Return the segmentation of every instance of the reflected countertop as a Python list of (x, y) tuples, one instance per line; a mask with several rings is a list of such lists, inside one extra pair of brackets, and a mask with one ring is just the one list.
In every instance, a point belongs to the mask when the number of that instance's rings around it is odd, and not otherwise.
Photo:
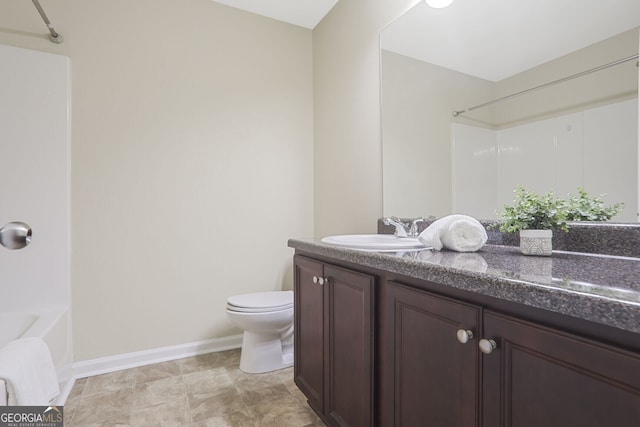
[(293, 248), (311, 254), (425, 280), (495, 298), (527, 305), (633, 332), (640, 333), (640, 258), (619, 257), (556, 251), (549, 257), (523, 256), (516, 247), (487, 245), (476, 253), (462, 253), (447, 251), (368, 252), (338, 247), (321, 243), (319, 239), (290, 239), (288, 245)]

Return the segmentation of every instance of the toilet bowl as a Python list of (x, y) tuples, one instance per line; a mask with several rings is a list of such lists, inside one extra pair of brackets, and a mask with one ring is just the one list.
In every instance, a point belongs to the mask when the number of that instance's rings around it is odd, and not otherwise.
[(276, 292), (264, 292), (236, 295), (228, 298), (226, 312), (229, 319), (233, 324), (244, 331), (243, 335), (240, 364), (240, 370), (249, 373), (262, 373), (285, 368), (293, 365), (293, 291), (278, 291)]

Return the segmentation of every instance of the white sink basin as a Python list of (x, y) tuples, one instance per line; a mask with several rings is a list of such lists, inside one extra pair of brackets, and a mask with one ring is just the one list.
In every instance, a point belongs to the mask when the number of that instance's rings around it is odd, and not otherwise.
[(394, 235), (386, 234), (355, 234), (353, 235), (338, 235), (325, 237), (321, 239), (322, 243), (338, 246), (364, 250), (387, 251), (419, 250), (428, 248), (416, 238), (401, 238)]

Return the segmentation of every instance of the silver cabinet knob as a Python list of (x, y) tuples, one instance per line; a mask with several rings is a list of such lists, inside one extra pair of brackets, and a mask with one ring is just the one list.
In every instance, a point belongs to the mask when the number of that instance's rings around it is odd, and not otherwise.
[(497, 343), (493, 340), (482, 339), (479, 341), (479, 345), (480, 351), (481, 351), (486, 354), (491, 354), (493, 350), (497, 349)]
[(313, 276), (312, 280), (314, 284), (318, 284), (323, 285), (327, 282), (328, 282), (328, 279), (323, 277)]
[(472, 331), (470, 330), (465, 330), (461, 329), (457, 331), (457, 338), (460, 343), (464, 344), (468, 342), (469, 340), (473, 339), (474, 335)]

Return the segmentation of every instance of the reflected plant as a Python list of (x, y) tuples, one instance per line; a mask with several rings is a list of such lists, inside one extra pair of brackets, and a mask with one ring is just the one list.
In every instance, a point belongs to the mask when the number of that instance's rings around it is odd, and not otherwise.
[(624, 203), (617, 203), (612, 206), (605, 207), (602, 199), (604, 195), (596, 197), (589, 197), (584, 188), (578, 188), (578, 196), (570, 196), (568, 200), (564, 202), (564, 209), (566, 212), (566, 217), (567, 221), (608, 221), (620, 212), (624, 207)]
[(591, 198), (583, 188), (578, 188), (578, 195), (570, 196), (567, 200), (555, 199), (553, 191), (540, 195), (527, 190), (523, 186), (519, 186), (514, 189), (515, 196), (513, 205), (505, 205), (503, 212), (498, 214), (502, 217), (502, 222), (491, 227), (496, 228), (505, 233), (513, 233), (523, 230), (533, 230), (554, 229), (569, 231), (567, 221), (607, 221), (619, 213), (624, 207), (624, 203), (617, 203), (611, 206), (605, 206), (602, 199), (604, 195)]

